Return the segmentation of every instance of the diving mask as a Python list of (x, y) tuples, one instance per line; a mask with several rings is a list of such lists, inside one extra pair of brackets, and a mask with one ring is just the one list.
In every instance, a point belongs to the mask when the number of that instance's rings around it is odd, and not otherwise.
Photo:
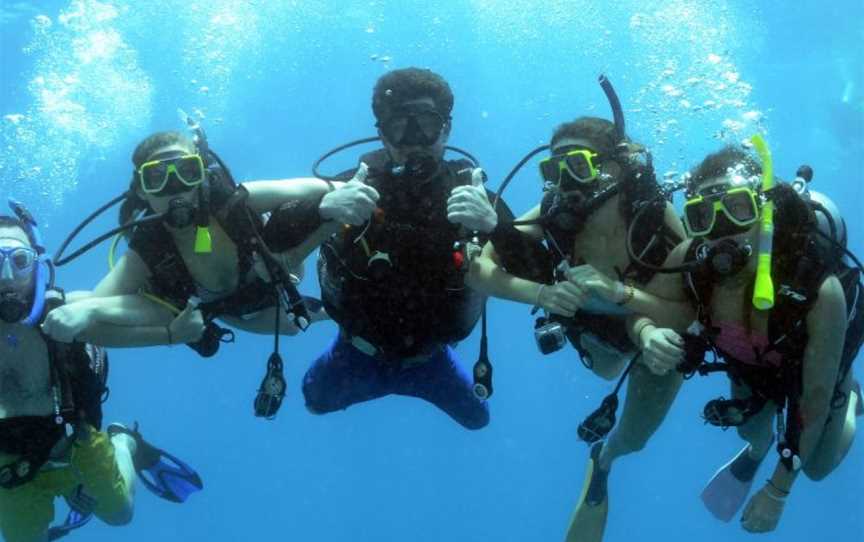
[[(20, 278), (28, 276), (33, 272), (38, 256), (35, 250), (29, 247), (21, 246), (15, 246), (9, 247), (0, 246), (0, 267), (2, 270), (4, 278)], [(10, 276), (6, 277), (8, 268)]]
[[(186, 154), (178, 157), (160, 160), (155, 160), (143, 163), (137, 171), (142, 191), (147, 194), (156, 195), (162, 195), (169, 186), (169, 182), (172, 172), (181, 185), (179, 191), (185, 191), (202, 184), (205, 179), (206, 173), (203, 160), (199, 154)], [(177, 193), (177, 190), (172, 190), (171, 193)]]
[[(567, 181), (571, 180), (582, 185), (592, 183), (599, 177), (599, 171), (595, 161), (599, 155), (587, 149), (575, 149), (562, 154), (556, 154), (544, 159), (539, 162), (541, 177), (549, 186), (565, 190), (574, 188), (566, 186)], [(565, 172), (568, 177), (564, 176)]]
[(397, 147), (418, 146), (430, 146), (438, 141), (448, 120), (433, 107), (425, 104), (413, 104), (399, 109), (392, 114), (385, 120), (377, 124), (383, 136), (388, 142)]
[(714, 229), (717, 223), (718, 211), (733, 225), (739, 228), (748, 228), (759, 220), (760, 215), (756, 192), (748, 187), (739, 187), (710, 194), (700, 194), (684, 203), (684, 224), (690, 237), (708, 236)]

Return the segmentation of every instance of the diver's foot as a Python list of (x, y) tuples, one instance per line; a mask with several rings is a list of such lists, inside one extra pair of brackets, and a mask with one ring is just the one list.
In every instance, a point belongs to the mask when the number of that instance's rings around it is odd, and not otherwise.
[(602, 441), (594, 444), (591, 449), (590, 456), (591, 467), (590, 480), (586, 495), (585, 502), (590, 506), (595, 506), (606, 500), (607, 496), (607, 483), (609, 471), (601, 468), (600, 463), (600, 456), (603, 445)]
[(581, 496), (577, 504), (570, 522), (566, 536), (566, 542), (601, 542), (603, 538), (608, 514), (608, 504), (607, 483), (609, 471), (600, 468), (600, 462), (599, 458), (603, 443), (599, 442), (592, 447), (588, 463), (585, 482)]
[(144, 440), (138, 428), (139, 426), (136, 421), (132, 430), (123, 425), (118, 423), (112, 423), (107, 428), (107, 433), (112, 440), (125, 436), (133, 442), (129, 446), (130, 451), (136, 471), (146, 470), (159, 462), (160, 456), (159, 452), (152, 446)]
[(734, 517), (745, 502), (753, 482), (756, 473), (764, 457), (754, 458), (751, 454), (751, 448), (748, 444), (729, 462), (716, 472), (701, 494), (701, 499), (708, 510), (721, 521), (728, 522)]

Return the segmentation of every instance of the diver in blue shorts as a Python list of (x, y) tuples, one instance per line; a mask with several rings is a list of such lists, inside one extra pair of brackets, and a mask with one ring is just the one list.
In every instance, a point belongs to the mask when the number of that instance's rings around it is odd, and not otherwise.
[[(494, 229), (499, 219), (513, 219), (503, 204), (493, 211), (483, 184), (484, 175), (473, 160), (444, 160), (444, 154), (451, 127), (452, 93), (445, 80), (432, 71), (410, 68), (388, 72), (378, 80), (373, 94), (372, 107), (383, 148), (363, 155), (359, 167), (338, 178), (350, 180), (341, 191), (332, 191), (322, 199), (318, 214), (341, 229), (320, 248), (319, 275), (324, 305), (329, 315), (341, 326), (335, 343), (315, 362), (305, 376), (303, 390), (308, 410), (319, 415), (390, 394), (418, 397), (430, 401), (467, 429), (480, 429), (489, 423), (489, 411), (484, 399), (475, 395), (470, 374), (459, 365), (451, 346), (469, 335), (481, 314), (485, 298), (466, 287), (465, 278), (473, 252), (467, 248)], [(365, 193), (374, 205), (360, 206), (356, 197), (348, 203), (341, 203), (339, 193), (351, 188)]]

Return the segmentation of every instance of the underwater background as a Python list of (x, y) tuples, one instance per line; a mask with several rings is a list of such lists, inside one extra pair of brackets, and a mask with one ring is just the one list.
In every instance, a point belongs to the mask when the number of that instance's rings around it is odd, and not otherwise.
[[(552, 0), (352, 1), (326, 0), (51, 0), (27, 2), (0, 0), (0, 196), (21, 199), (35, 213), (51, 250), (88, 213), (128, 187), (133, 145), (152, 131), (181, 128), (177, 108), (201, 120), (211, 144), (241, 181), (310, 175), (312, 161), (335, 145), (375, 133), (370, 103), (374, 81), (390, 68), (428, 66), (448, 79), (456, 98), (451, 144), (468, 149), (480, 159), (494, 189), (523, 153), (547, 141), (556, 124), (584, 114), (612, 117), (596, 79), (603, 72), (611, 79), (624, 105), (630, 137), (651, 146), (659, 177), (676, 178), (708, 153), (762, 131), (773, 150), (776, 174), (789, 180), (805, 162), (815, 169), (813, 188), (833, 197), (848, 223), (851, 250), (864, 256), (864, 3), (858, 0), (832, 2), (651, 0), (606, 2)], [(576, 426), (613, 387), (587, 372), (571, 348), (543, 357), (534, 345), (529, 307), (495, 301), (489, 303), (490, 355), (496, 369), (491, 424), (479, 432), (467, 432), (427, 402), (395, 395), (318, 418), (305, 410), (300, 389), (303, 373), (336, 334), (330, 321), (281, 342), (290, 391), (275, 422), (253, 418), (252, 403), (273, 339), (241, 333), (214, 358), (204, 360), (185, 347), (113, 350), (106, 421), (140, 422), (145, 436), (198, 468), (206, 488), (181, 506), (159, 500), (139, 486), (134, 523), (113, 529), (95, 521), (67, 539), (94, 541), (521, 541), (560, 541), (581, 489), (588, 449), (576, 436)], [(777, 531), (766, 535), (747, 535), (737, 522), (721, 524), (702, 507), (698, 494), (711, 475), (743, 446), (735, 433), (703, 425), (700, 415), (704, 402), (728, 391), (723, 377), (686, 382), (666, 422), (642, 452), (617, 462), (610, 479), (610, 514), (605, 541), (864, 540), (864, 459), (861, 436), (840, 468), (819, 484), (800, 477)], [(105, 245), (59, 271), (58, 284), (68, 290), (92, 288), (107, 271)], [(541, 184), (531, 161), (504, 196), (518, 215), (539, 201)], [(457, 348), (467, 368), (477, 359), (477, 332)], [(356, 163), (357, 148), (329, 161), (323, 169), (331, 173)], [(94, 223), (85, 239), (116, 225), (113, 211)], [(302, 293), (318, 294), (312, 256)], [(757, 476), (757, 485), (774, 466), (773, 454)], [(860, 359), (853, 369), (860, 380), (864, 374)], [(66, 513), (58, 502), (57, 522)]]

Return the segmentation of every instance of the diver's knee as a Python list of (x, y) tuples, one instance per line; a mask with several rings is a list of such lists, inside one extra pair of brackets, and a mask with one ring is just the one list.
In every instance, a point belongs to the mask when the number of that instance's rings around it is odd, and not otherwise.
[(474, 431), (485, 428), (489, 423), (491, 418), (488, 407), (484, 405), (481, 409), (472, 416), (460, 420), (460, 424), (466, 429)]
[(325, 393), (316, 386), (314, 380), (307, 376), (304, 380), (302, 391), (305, 402), (305, 406), (308, 412), (315, 415), (321, 415), (326, 414), (335, 410), (332, 406), (328, 404), (325, 397)]
[(802, 470), (809, 480), (816, 482), (824, 480), (836, 467), (836, 463), (832, 462), (832, 465), (807, 465), (801, 468)]
[(134, 516), (134, 508), (130, 503), (118, 511), (107, 514), (98, 515), (100, 520), (109, 525), (114, 526), (123, 526), (131, 523)]
[(607, 381), (613, 381), (619, 376), (621, 367), (617, 365), (608, 363), (595, 363), (591, 369), (595, 375)]

